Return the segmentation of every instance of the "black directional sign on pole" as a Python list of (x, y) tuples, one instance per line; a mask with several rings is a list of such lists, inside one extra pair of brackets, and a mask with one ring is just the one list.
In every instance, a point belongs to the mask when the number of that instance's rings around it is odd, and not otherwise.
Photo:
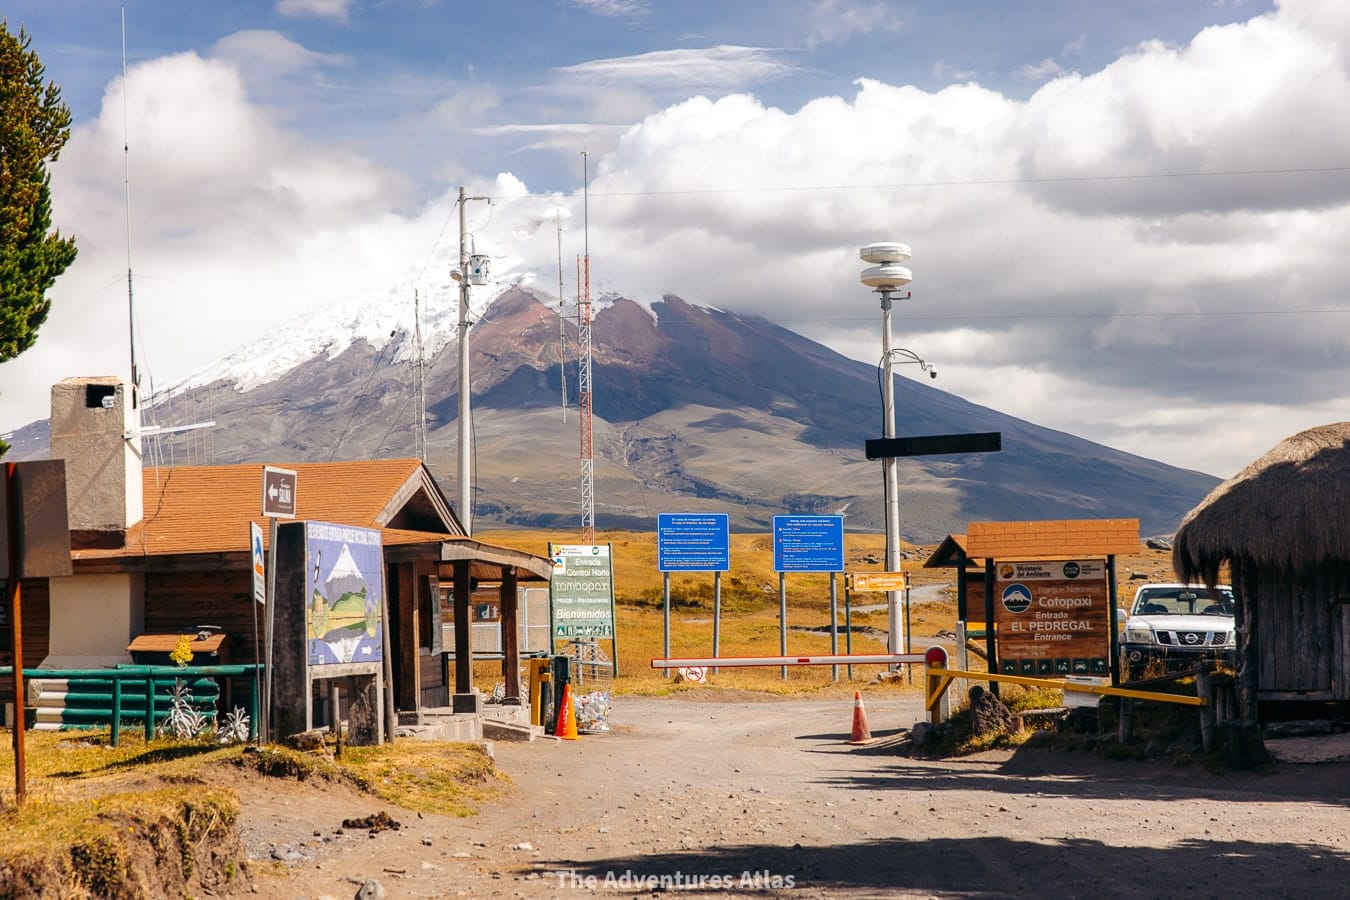
[(990, 432), (896, 438), (870, 439), (865, 442), (866, 458), (870, 460), (889, 458), (975, 452), (1001, 451), (1001, 432)]

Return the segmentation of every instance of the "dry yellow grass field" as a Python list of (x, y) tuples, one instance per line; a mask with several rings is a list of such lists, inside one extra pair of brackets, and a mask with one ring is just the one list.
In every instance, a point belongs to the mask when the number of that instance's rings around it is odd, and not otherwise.
[[(652, 532), (597, 531), (596, 542), (612, 546), (620, 671), (614, 689), (621, 693), (660, 693), (717, 689), (737, 689), (784, 693), (854, 689), (842, 668), (837, 686), (830, 667), (790, 667), (785, 681), (778, 667), (723, 669), (702, 685), (681, 684), (650, 667), (650, 659), (663, 656), (663, 574), (658, 570), (656, 534)], [(771, 656), (779, 654), (778, 575), (774, 570), (772, 534), (730, 534), (730, 571), (723, 573), (720, 649), (722, 656)], [(707, 656), (712, 654), (713, 573), (672, 573), (671, 578), (671, 656)], [(829, 617), (830, 584), (828, 574), (788, 574), (786, 584), (789, 655), (816, 655), (830, 652)], [(1117, 558), (1120, 598), (1126, 603), (1133, 594), (1133, 580), (1172, 581), (1170, 552), (1141, 546), (1137, 554)], [(873, 653), (885, 650), (886, 611), (856, 611), (885, 602), (882, 594), (852, 595), (852, 653)], [(550, 543), (577, 543), (575, 532), (524, 530), (487, 530), (475, 533), (475, 539), (547, 556)], [(956, 608), (954, 587), (938, 601), (911, 604), (911, 632), (915, 637), (954, 632)], [(883, 571), (884, 534), (845, 534), (845, 561), (848, 572)], [(954, 585), (954, 570), (922, 568), (936, 546), (903, 545), (904, 568), (914, 586)], [(836, 578), (839, 653), (845, 652), (845, 589), (843, 577)], [(872, 680), (882, 668), (856, 666), (853, 683)], [(491, 671), (481, 670), (490, 685)]]
[[(700, 685), (682, 683), (650, 667), (651, 658), (663, 656), (663, 574), (658, 570), (656, 533), (598, 531), (595, 542), (612, 546), (620, 671), (614, 687), (619, 693), (661, 693), (733, 688), (787, 694), (834, 689), (831, 667), (790, 667), (784, 680), (779, 667), (723, 669)], [(719, 640), (721, 656), (776, 656), (780, 653), (779, 576), (774, 570), (772, 534), (731, 534), (730, 570), (722, 575), (722, 601)], [(714, 575), (710, 573), (671, 573), (671, 657), (712, 655)], [(831, 580), (827, 574), (803, 573), (786, 576), (788, 654), (818, 655), (830, 652), (829, 616)], [(852, 653), (885, 652), (886, 611), (856, 611), (857, 607), (884, 603), (884, 594), (852, 595)], [(576, 543), (575, 533), (503, 530), (475, 532), (475, 539), (546, 556), (550, 543)], [(848, 571), (882, 571), (884, 556), (884, 535), (865, 534), (845, 536), (845, 560)], [(952, 629), (955, 618), (954, 593), (941, 602), (915, 605), (910, 617), (916, 635)], [(905, 566), (915, 585), (948, 583), (951, 572), (921, 568), (933, 548), (908, 546)], [(846, 652), (844, 578), (836, 577), (838, 652)], [(871, 680), (883, 669), (878, 666), (856, 666), (853, 671), (855, 681)], [(840, 668), (839, 688), (850, 690), (846, 669)]]

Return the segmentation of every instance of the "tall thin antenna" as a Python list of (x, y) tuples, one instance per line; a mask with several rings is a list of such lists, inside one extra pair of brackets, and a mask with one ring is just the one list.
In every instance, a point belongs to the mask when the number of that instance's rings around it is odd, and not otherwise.
[(135, 323), (131, 252), (131, 202), (128, 125), (128, 104), (129, 84), (127, 79), (126, 50), (126, 25), (125, 6), (122, 6), (121, 14), (124, 139), (124, 177), (126, 233), (127, 281), (129, 336), (130, 385), (132, 408), (136, 409), (139, 405), (139, 375), (136, 362), (135, 349)]
[[(148, 396), (149, 404), (144, 408), (140, 402), (140, 374), (136, 360), (136, 327), (132, 267), (132, 227), (129, 146), (129, 85), (127, 76), (126, 25), (125, 4), (121, 9), (122, 75), (123, 79), (124, 177), (126, 232), (128, 334), (130, 375), (131, 408), (136, 411), (132, 432), (127, 438), (139, 442), (148, 437), (154, 439), (146, 451), (142, 442), (133, 446), (157, 466), (162, 465), (164, 453), (161, 438), (173, 434), (214, 426), (214, 421), (181, 426), (159, 426), (155, 420), (155, 393), (153, 376), (150, 380)], [(172, 459), (174, 448), (173, 440), (167, 440)], [(173, 395), (171, 391), (161, 400), (170, 401)], [(146, 426), (147, 412), (150, 424)]]
[(558, 313), (560, 337), (559, 352), (560, 381), (562, 420), (565, 424), (567, 420), (567, 390), (565, 366), (566, 354), (566, 344), (565, 321), (563, 316), (564, 298), (564, 277), (562, 265), (562, 237), (561, 214), (558, 210), (556, 214), (558, 282), (559, 287), (558, 296), (559, 308)]
[(418, 416), (416, 424), (416, 442), (418, 457), (424, 464), (426, 460), (426, 411), (424, 346), (420, 326), (420, 301), (418, 290), (414, 288), (414, 348), (416, 357), (414, 372), (415, 388), (418, 405)]
[(583, 151), (583, 254), (578, 315), (579, 365), (579, 379), (578, 402), (580, 425), (581, 484), (582, 498), (582, 543), (595, 544), (594, 461), (592, 424), (591, 363), (591, 320), (590, 265), (588, 242), (588, 153)]

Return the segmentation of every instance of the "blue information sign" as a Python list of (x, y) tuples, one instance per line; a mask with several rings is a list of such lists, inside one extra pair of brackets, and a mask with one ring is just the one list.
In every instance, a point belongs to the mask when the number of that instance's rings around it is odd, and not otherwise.
[(729, 528), (728, 515), (724, 513), (659, 513), (657, 522), (658, 556), (658, 571), (713, 571), (720, 572), (729, 570)]
[(844, 570), (843, 516), (830, 516), (789, 515), (773, 517), (774, 537), (774, 567), (776, 572), (839, 572)]

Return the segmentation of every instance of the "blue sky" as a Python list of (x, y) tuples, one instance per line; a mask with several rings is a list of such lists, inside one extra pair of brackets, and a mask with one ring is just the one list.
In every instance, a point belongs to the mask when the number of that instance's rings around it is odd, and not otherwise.
[[(92, 0), (32, 0), (4, 5), (7, 19), (26, 24), (77, 118), (97, 116), (107, 85), (121, 73), (121, 10), (126, 9), (128, 65), (185, 52), (239, 59), (255, 99), (273, 105), (306, 134), (349, 144), (395, 164), (426, 189), (443, 188), (435, 173), (470, 165), (474, 174), (494, 176), (504, 163), (535, 190), (570, 190), (580, 178), (579, 166), (557, 144), (603, 148), (615, 131), (692, 94), (750, 91), (766, 106), (794, 109), (815, 97), (851, 94), (859, 76), (932, 90), (969, 79), (1013, 97), (1026, 97), (1057, 73), (1098, 70), (1143, 40), (1186, 41), (1206, 25), (1238, 21), (1267, 8), (1266, 3), (1201, 0), (985, 2), (857, 2), (850, 0), (697, 0), (691, 2), (554, 0), (515, 3), (424, 0), (259, 0), (231, 3)], [(248, 77), (264, 55), (274, 62)]]
[[(475, 247), (491, 255), (499, 286), (523, 282), (556, 293), (557, 222), (569, 257), (580, 251), (582, 150), (590, 170), (589, 238), (595, 287), (649, 303), (668, 291), (696, 303), (764, 316), (868, 363), (879, 355), (877, 299), (857, 282), (859, 245), (897, 239), (913, 245), (914, 297), (897, 310), (897, 343), (939, 364), (940, 390), (1140, 455), (1226, 477), (1301, 427), (1345, 419), (1350, 381), (1344, 237), (1350, 204), (1350, 8), (1338, 0), (914, 2), (876, 0), (686, 3), (597, 0), (503, 3), (325, 0), (214, 3), (127, 0), (124, 84), (120, 3), (85, 0), (5, 3), (10, 28), (22, 22), (76, 117), (71, 142), (52, 171), (56, 224), (79, 241), (80, 258), (53, 290), (54, 310), (34, 350), (0, 367), (0, 431), (45, 415), (51, 381), (124, 368), (128, 242), (135, 273), (139, 357), (162, 388), (265, 336), (283, 336), (330, 312), (395, 296), (405, 327), (412, 290), (447, 297), (454, 196), (460, 184), (494, 202), (469, 205)], [(130, 242), (124, 176), (130, 168)]]

